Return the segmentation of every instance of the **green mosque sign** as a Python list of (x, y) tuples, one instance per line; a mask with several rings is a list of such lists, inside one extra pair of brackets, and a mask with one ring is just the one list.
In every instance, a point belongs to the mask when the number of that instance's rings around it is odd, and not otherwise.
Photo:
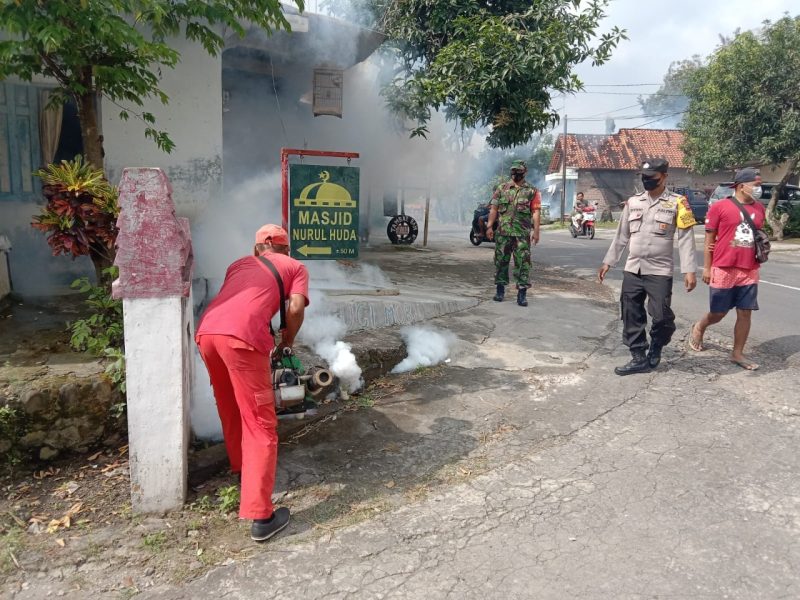
[(290, 204), (290, 240), (291, 256), (302, 260), (315, 259), (358, 259), (359, 240), (358, 231), (359, 168), (290, 164), (289, 176)]

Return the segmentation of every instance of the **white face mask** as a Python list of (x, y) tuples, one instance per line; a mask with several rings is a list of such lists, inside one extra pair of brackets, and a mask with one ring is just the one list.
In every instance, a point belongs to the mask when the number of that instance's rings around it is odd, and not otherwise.
[(751, 189), (750, 193), (748, 194), (752, 199), (757, 201), (758, 200), (762, 197), (763, 191), (761, 186), (760, 185), (758, 186), (753, 186)]

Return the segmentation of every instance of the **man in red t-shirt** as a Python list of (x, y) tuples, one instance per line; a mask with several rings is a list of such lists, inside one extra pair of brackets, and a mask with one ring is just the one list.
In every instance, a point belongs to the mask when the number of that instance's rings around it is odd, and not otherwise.
[(308, 304), (308, 272), (303, 264), (289, 256), (289, 240), (285, 230), (275, 225), (265, 225), (256, 232), (254, 256), (243, 257), (230, 265), (220, 292), (205, 311), (196, 331), (196, 340), (211, 380), (232, 472), (241, 473), (240, 519), (252, 519), (251, 536), (255, 541), (266, 541), (289, 524), (289, 509), (284, 507), (274, 510), (271, 498), (275, 480), (278, 441), (276, 416), (270, 364), (270, 356), (275, 346), (270, 330), (270, 321), (279, 310), (280, 296), (277, 279), (263, 260), (269, 261), (281, 277), (287, 302), (286, 323), (278, 348), (291, 347), (303, 321), (305, 308)]
[(737, 171), (734, 181), (734, 197), (717, 201), (709, 210), (705, 221), (706, 227), (703, 279), (710, 287), (710, 311), (692, 327), (690, 346), (695, 351), (703, 351), (703, 337), (708, 326), (720, 322), (731, 308), (736, 308), (737, 317), (734, 329), (734, 343), (731, 361), (747, 370), (756, 370), (759, 366), (745, 357), (743, 353), (750, 329), (752, 310), (758, 310), (757, 296), (760, 266), (755, 257), (755, 234), (743, 215), (739, 205), (745, 210), (757, 229), (762, 229), (765, 218), (765, 207), (759, 202), (762, 192), (760, 175), (756, 169), (746, 168)]

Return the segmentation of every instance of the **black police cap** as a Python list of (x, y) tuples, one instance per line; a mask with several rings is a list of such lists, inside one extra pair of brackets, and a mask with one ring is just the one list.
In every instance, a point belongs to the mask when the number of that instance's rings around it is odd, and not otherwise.
[(644, 159), (641, 166), (641, 174), (647, 176), (654, 176), (660, 173), (666, 174), (668, 171), (669, 164), (667, 160), (659, 158)]

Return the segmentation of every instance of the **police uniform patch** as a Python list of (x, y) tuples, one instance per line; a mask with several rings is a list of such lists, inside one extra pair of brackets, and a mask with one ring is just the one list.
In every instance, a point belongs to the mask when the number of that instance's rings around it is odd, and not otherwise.
[(678, 203), (678, 207), (677, 226), (682, 229), (686, 229), (692, 227), (697, 224), (697, 222), (694, 216), (690, 205), (687, 198), (681, 197)]

